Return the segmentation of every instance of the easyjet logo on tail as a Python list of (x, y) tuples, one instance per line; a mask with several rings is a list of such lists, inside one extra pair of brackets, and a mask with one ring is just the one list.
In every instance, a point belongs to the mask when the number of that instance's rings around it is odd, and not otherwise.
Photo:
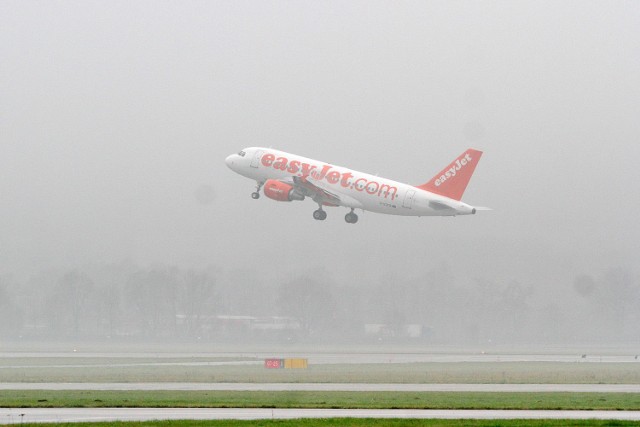
[(483, 152), (473, 149), (468, 149), (444, 169), (425, 184), (416, 187), (418, 188), (456, 200), (460, 200), (476, 167)]
[(357, 191), (364, 191), (369, 194), (384, 198), (390, 197), (393, 201), (397, 196), (397, 187), (386, 184), (368, 180), (362, 177), (355, 179), (354, 175), (350, 172), (340, 172), (336, 170), (330, 165), (324, 165), (320, 168), (316, 165), (311, 164), (295, 160), (291, 160), (285, 157), (267, 153), (262, 156), (261, 163), (263, 166), (294, 174), (300, 177), (305, 177), (309, 176), (318, 181), (324, 180), (330, 184), (334, 185), (338, 184), (344, 188), (353, 189)]
[(434, 183), (437, 188), (448, 179), (452, 177), (456, 176), (457, 172), (461, 170), (467, 163), (473, 161), (469, 153), (466, 153), (464, 158), (456, 160), (452, 166), (446, 172), (436, 179)]

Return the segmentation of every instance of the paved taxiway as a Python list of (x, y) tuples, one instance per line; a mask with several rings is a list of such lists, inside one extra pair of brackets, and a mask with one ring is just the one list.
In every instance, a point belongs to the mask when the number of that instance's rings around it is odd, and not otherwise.
[(285, 419), (308, 418), (334, 418), (338, 417), (359, 418), (402, 418), (457, 419), (595, 419), (618, 420), (640, 420), (640, 411), (567, 411), (541, 410), (537, 411), (527, 410), (379, 410), (347, 409), (343, 410), (333, 409), (265, 409), (257, 408), (243, 409), (227, 408), (213, 409), (191, 408), (24, 408), (14, 409), (0, 408), (0, 424), (14, 424), (38, 422), (80, 422), (119, 421), (135, 421), (181, 419), (203, 420), (210, 419)]
[(359, 391), (438, 392), (598, 392), (602, 393), (611, 392), (640, 393), (640, 384), (381, 384), (359, 383), (173, 383), (160, 382), (156, 383), (0, 383), (0, 390), (109, 390), (130, 391), (134, 390), (153, 391), (159, 390), (182, 391), (330, 391)]
[[(529, 354), (487, 353), (483, 352), (475, 353), (399, 352), (346, 352), (342, 353), (324, 352), (216, 352), (194, 353), (156, 353), (152, 352), (128, 353), (80, 352), (0, 352), (0, 358), (57, 358), (70, 359), (95, 358), (97, 363), (101, 357), (111, 359), (108, 363), (85, 364), (79, 365), (70, 363), (62, 365), (56, 364), (46, 366), (53, 367), (71, 367), (154, 366), (197, 366), (216, 365), (261, 364), (264, 359), (273, 357), (284, 358), (305, 358), (313, 365), (323, 364), (412, 363), (450, 363), (473, 362), (545, 362), (610, 363), (640, 363), (640, 357), (636, 349), (625, 354), (581, 354), (580, 352), (556, 354), (552, 353), (546, 354), (539, 353)], [(0, 369), (41, 367), (41, 365), (27, 366), (20, 364), (15, 366), (7, 365), (0, 366)], [(221, 358), (230, 360), (208, 361), (194, 361), (189, 359), (194, 357), (203, 358)], [(126, 362), (117, 362), (117, 359), (154, 359), (150, 361), (141, 361), (137, 363), (130, 360)], [(162, 362), (166, 358), (186, 359), (182, 361)]]

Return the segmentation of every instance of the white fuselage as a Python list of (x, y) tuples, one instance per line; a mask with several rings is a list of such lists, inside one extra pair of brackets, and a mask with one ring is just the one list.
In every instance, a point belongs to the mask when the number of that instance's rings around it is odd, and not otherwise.
[(243, 150), (244, 156), (233, 154), (226, 159), (226, 164), (237, 173), (261, 183), (270, 179), (281, 180), (293, 177), (305, 177), (315, 185), (339, 196), (341, 200), (340, 205), (352, 208), (387, 214), (410, 216), (448, 216), (463, 215), (475, 213), (475, 209), (466, 203), (419, 189), (414, 186), (296, 155), (268, 148), (252, 147)]

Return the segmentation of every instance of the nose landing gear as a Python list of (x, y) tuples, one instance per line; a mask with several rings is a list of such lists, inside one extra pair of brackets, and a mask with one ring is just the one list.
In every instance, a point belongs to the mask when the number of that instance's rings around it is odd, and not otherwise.
[(256, 189), (256, 191), (252, 193), (251, 194), (252, 199), (258, 199), (260, 198), (260, 194), (259, 192), (264, 183), (262, 182), (257, 182)]

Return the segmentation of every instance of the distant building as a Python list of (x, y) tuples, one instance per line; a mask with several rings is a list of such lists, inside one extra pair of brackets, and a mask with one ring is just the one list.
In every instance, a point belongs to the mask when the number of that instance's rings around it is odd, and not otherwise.
[(295, 332), (301, 329), (300, 323), (295, 318), (276, 316), (260, 317), (244, 315), (208, 315), (192, 316), (181, 314), (176, 316), (176, 321), (179, 327), (186, 328), (193, 328), (196, 324), (202, 335), (209, 336), (220, 336), (265, 335), (290, 331)]
[(429, 338), (432, 334), (432, 328), (421, 324), (401, 324), (398, 330), (394, 327), (392, 325), (379, 323), (368, 323), (364, 325), (364, 331), (365, 337), (372, 338), (405, 338), (412, 339)]

